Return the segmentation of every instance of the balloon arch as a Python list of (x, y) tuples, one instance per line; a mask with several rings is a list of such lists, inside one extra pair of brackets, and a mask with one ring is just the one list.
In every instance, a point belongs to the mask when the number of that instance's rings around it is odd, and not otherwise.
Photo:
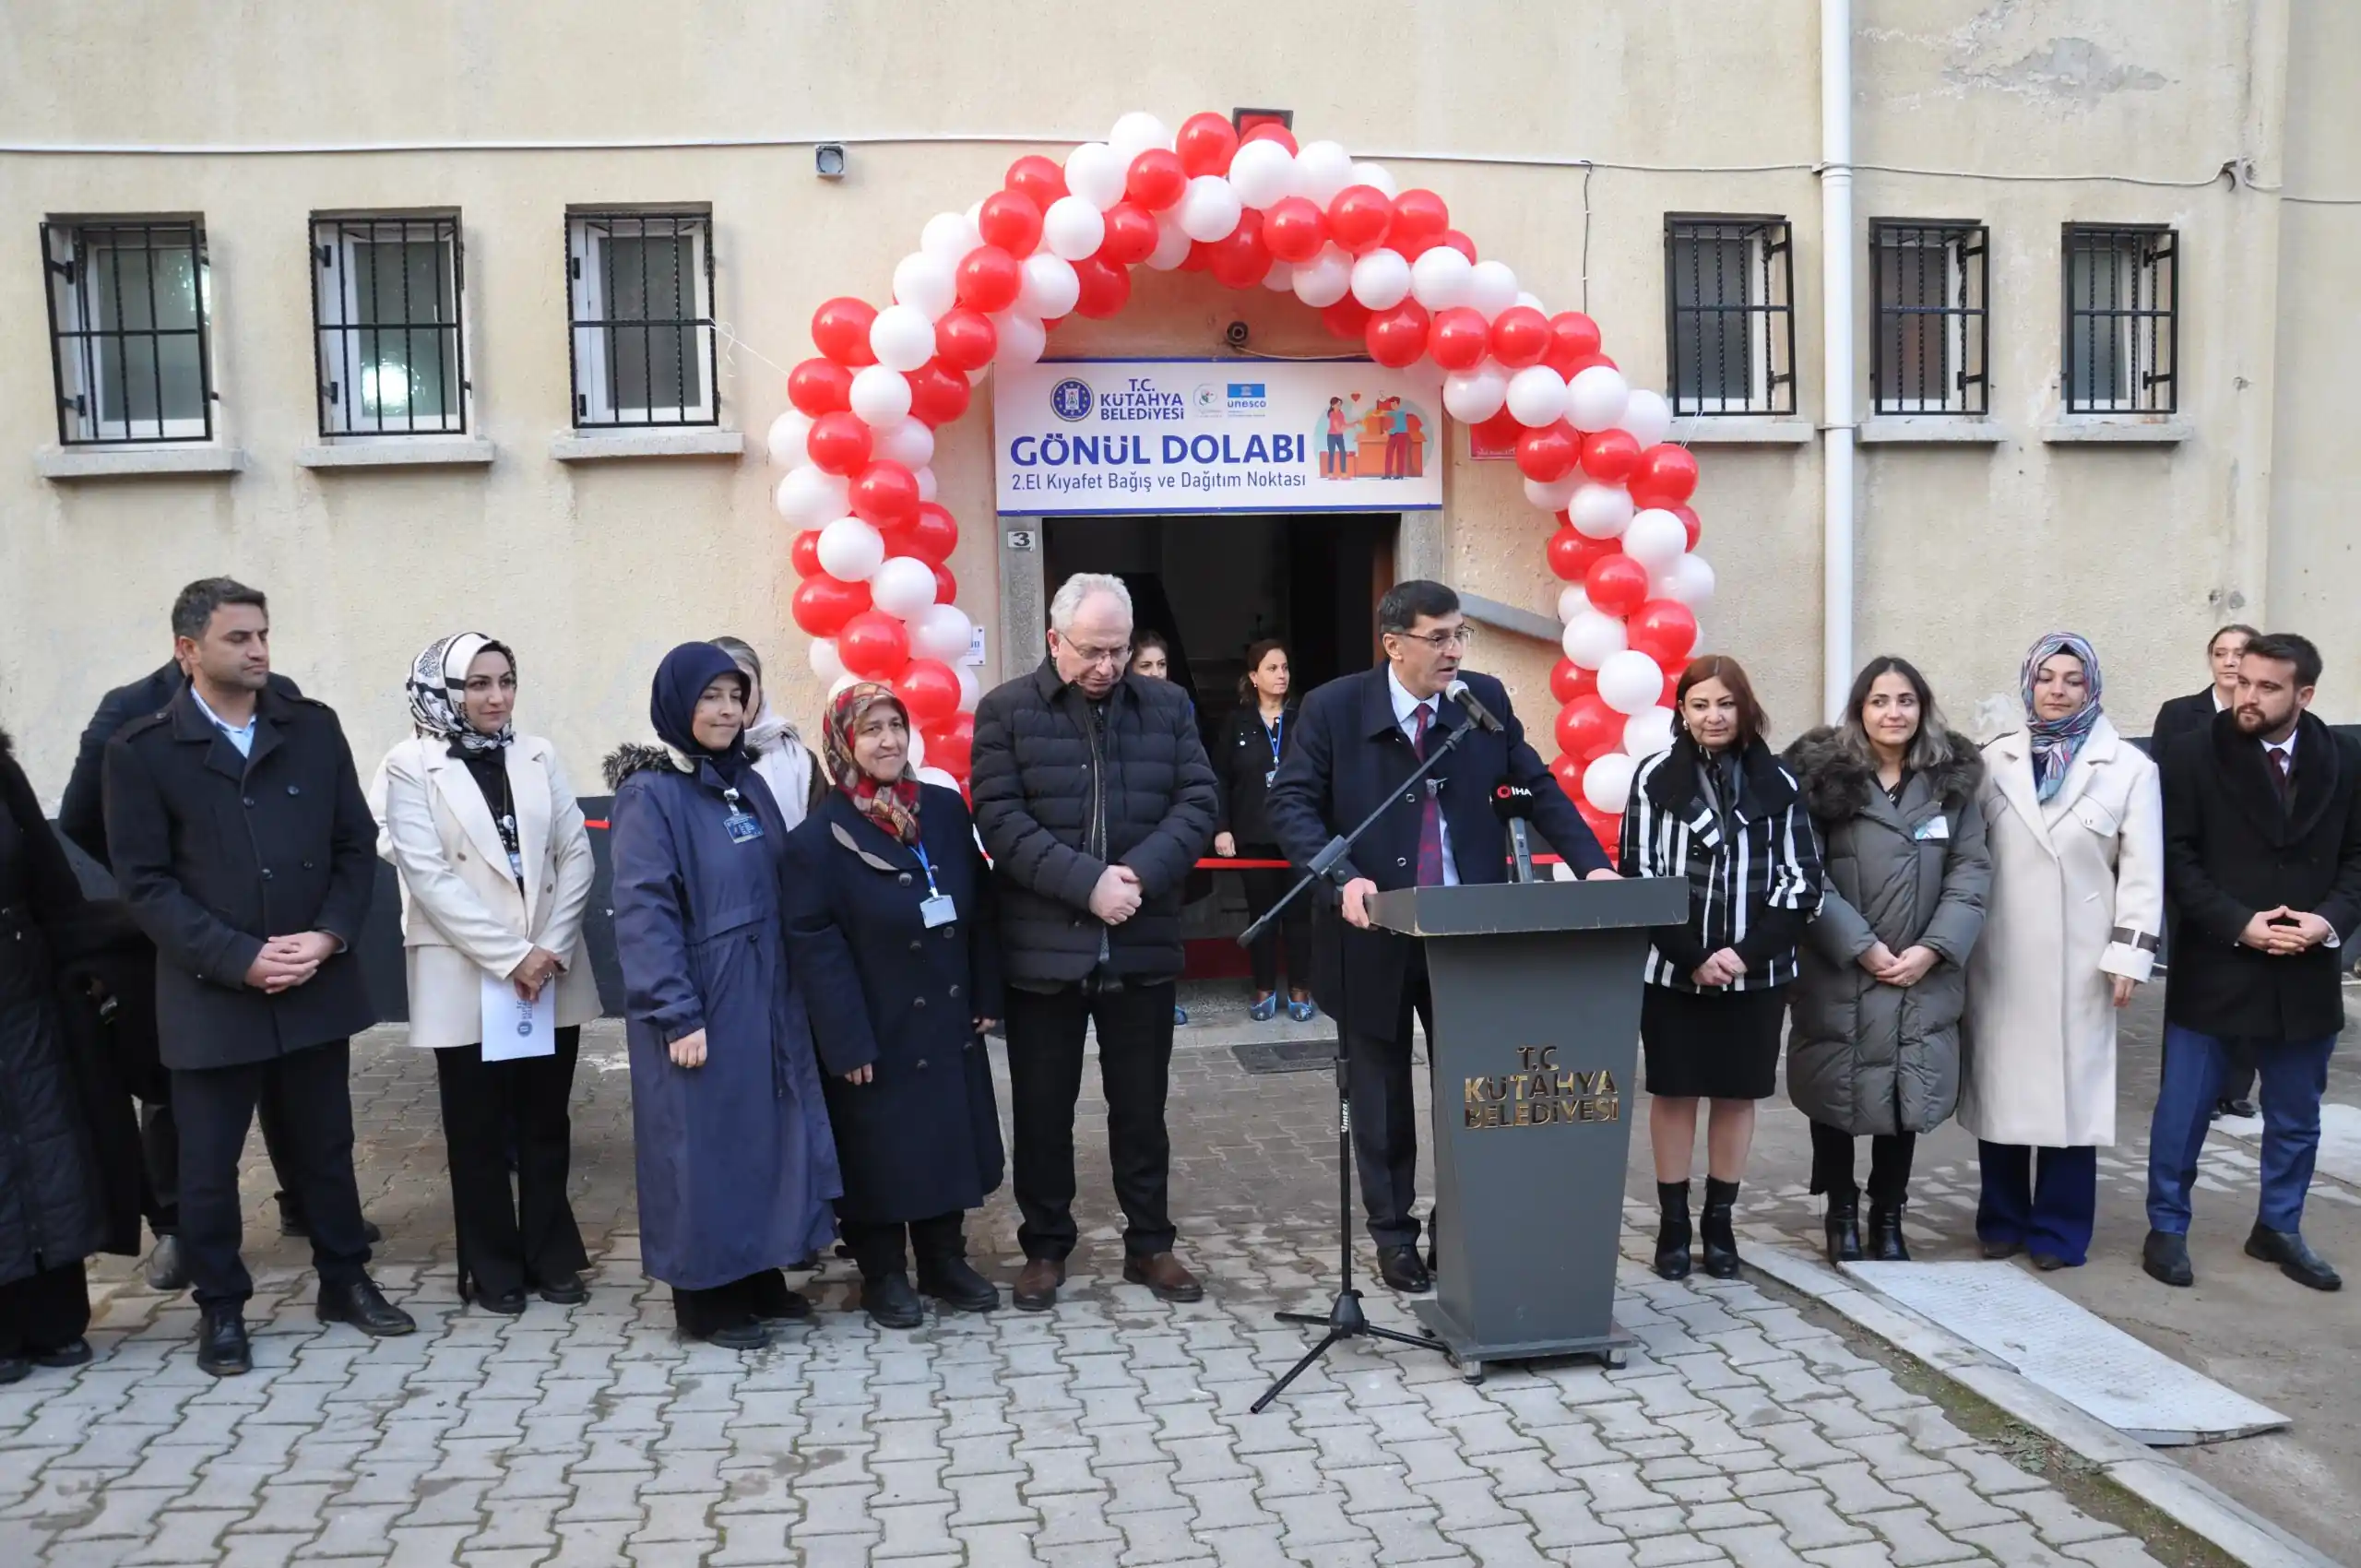
[(1715, 579), (1695, 549), (1697, 467), (1688, 449), (1665, 442), (1672, 422), (1662, 396), (1627, 386), (1591, 318), (1576, 311), (1548, 315), (1503, 263), (1482, 258), (1431, 190), (1400, 190), (1386, 169), (1266, 124), (1240, 138), (1226, 116), (1200, 113), (1173, 130), (1137, 112), (1058, 162), (1036, 154), (1016, 160), (999, 190), (962, 214), (937, 214), (893, 273), (893, 302), (882, 310), (849, 296), (821, 304), (811, 326), (818, 353), (789, 374), (789, 410), (768, 431), (778, 513), (795, 529), (793, 619), (812, 637), (811, 668), (836, 688), (859, 678), (891, 683), (919, 728), (921, 771), (945, 784), (967, 777), (979, 680), (963, 662), (973, 630), (946, 565), (959, 536), (931, 472), (936, 428), (959, 417), (991, 368), (1039, 360), (1050, 328), (1068, 315), (1108, 318), (1128, 303), (1133, 267), (1204, 271), (1228, 287), (1290, 291), (1382, 365), (1400, 369), (1430, 357), (1445, 374), (1445, 410), (1491, 440), (1513, 442), (1528, 500), (1559, 521), (1545, 554), (1559, 579), (1563, 656), (1553, 671), (1559, 778), (1603, 836), (1611, 834), (1640, 759), (1670, 743), (1672, 691)]

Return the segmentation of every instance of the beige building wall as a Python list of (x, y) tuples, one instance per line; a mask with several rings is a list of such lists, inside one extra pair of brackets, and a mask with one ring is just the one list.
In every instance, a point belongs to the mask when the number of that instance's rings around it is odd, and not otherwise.
[[(280, 666), (342, 710), (365, 768), (405, 728), (400, 680), (415, 649), (445, 631), (480, 626), (520, 649), (523, 724), (555, 737), (586, 789), (605, 749), (644, 733), (647, 676), (670, 643), (730, 630), (765, 648), (784, 708), (809, 717), (820, 695), (785, 609), (794, 580), (761, 445), (817, 302), (846, 291), (878, 299), (927, 218), (988, 193), (1014, 156), (1102, 135), (1119, 113), (1269, 104), (1447, 197), (1455, 221), (1555, 309), (1586, 304), (1636, 383), (1663, 381), (1665, 212), (1781, 213), (1794, 222), (1797, 421), (1822, 418), (1818, 6), (1802, 0), (1659, 0), (1575, 7), (1473, 0), (1340, 10), (1213, 2), (1191, 9), (1032, 0), (1003, 5), (472, 4), (98, 7), (24, 0), (0, 58), (0, 715), (52, 801), (98, 694), (161, 660), (169, 598), (186, 578), (228, 570), (273, 592)], [(1993, 228), (1993, 443), (1862, 450), (1857, 648), (1918, 658), (1958, 719), (2010, 690), (2024, 642), (2059, 624), (2091, 635), (2108, 662), (2110, 706), (2139, 733), (2161, 698), (2199, 683), (2202, 638), (2219, 618), (2282, 619), (2318, 635), (2333, 656), (2324, 710), (2361, 718), (2351, 630), (2332, 610), (2353, 540), (2354, 444), (2343, 438), (2334, 379), (2357, 350), (2355, 208), (2303, 208), (2213, 175), (2243, 159), (2261, 184), (2361, 195), (2356, 25), (2348, 8), (2281, 0), (1858, 0), (1855, 48), (1860, 217), (1977, 219)], [(221, 438), (246, 457), (236, 475), (56, 481), (38, 476), (34, 454), (56, 439), (35, 226), (45, 215), (196, 212), (207, 220)], [(318, 441), (304, 231), (312, 211), (457, 207), (468, 251), (472, 429), (497, 450), (489, 468), (310, 470), (293, 455)], [(750, 437), (745, 456), (555, 462), (570, 410), (560, 235), (568, 205), (710, 202), (716, 238), (723, 422)], [(1705, 552), (1721, 577), (1705, 644), (1748, 659), (1784, 734), (1819, 717), (1822, 477), (1818, 442), (1730, 445), (1697, 421)], [(2060, 222), (2172, 222), (2182, 231), (2180, 442), (2057, 445)], [(1258, 352), (1334, 352), (1312, 315), (1276, 296), (1143, 270), (1122, 317), (1062, 328), (1053, 352), (1220, 354), (1226, 324), (1246, 319)], [(1468, 462), (1454, 434), (1444, 527), (1449, 573), (1468, 590), (1547, 614), (1558, 593), (1512, 464)], [(1000, 626), (985, 397), (934, 465), (964, 537), (952, 564), (999, 670), (1030, 662), (1039, 629)], [(1546, 752), (1551, 647), (1496, 634), (1479, 660), (1510, 679)], [(848, 179), (813, 178), (812, 140), (852, 142)], [(1855, 300), (1868, 409), (1866, 261)]]

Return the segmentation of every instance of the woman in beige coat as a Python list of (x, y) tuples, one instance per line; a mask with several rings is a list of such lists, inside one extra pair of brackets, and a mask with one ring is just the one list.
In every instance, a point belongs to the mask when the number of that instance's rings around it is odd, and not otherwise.
[[(582, 932), (594, 870), (584, 818), (550, 742), (513, 732), (516, 662), (505, 646), (473, 632), (439, 640), (418, 658), (408, 686), (415, 735), (387, 754), (371, 791), (382, 852), (401, 874), (411, 1044), (434, 1050), (464, 1296), (504, 1315), (523, 1313), (528, 1288), (559, 1304), (583, 1301), (586, 1255), (565, 1192), (571, 1153), (568, 1107), (582, 1024), (599, 1016), (599, 1001)], [(554, 989), (555, 1054), (487, 1061), (483, 1052), (486, 977), (504, 980), (520, 1000)], [(511, 1193), (509, 1154), (514, 1136), (516, 1183)]]
[(2027, 1250), (2044, 1271), (2085, 1262), (2094, 1216), (2096, 1149), (2115, 1142), (2117, 1013), (2153, 969), (2163, 917), (2163, 840), (2157, 767), (2119, 736), (2101, 708), (2102, 678), (2094, 650), (2073, 634), (2049, 634), (2028, 652), (2020, 680), (2028, 722), (1985, 747), (1986, 776), (1979, 793), (1993, 870), (1985, 931), (1969, 964), (1961, 1123), (1980, 1140), (1982, 1194), (1976, 1225), (1986, 1256), (1999, 1258)]

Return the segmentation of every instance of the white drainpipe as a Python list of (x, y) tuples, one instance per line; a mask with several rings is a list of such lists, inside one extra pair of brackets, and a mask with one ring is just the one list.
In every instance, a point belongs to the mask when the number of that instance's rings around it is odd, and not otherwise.
[(1855, 291), (1856, 239), (1853, 221), (1852, 60), (1852, 0), (1821, 0), (1821, 154), (1824, 372), (1823, 684), (1825, 715), (1832, 723), (1840, 718), (1854, 670), (1855, 450), (1857, 418), (1855, 387)]

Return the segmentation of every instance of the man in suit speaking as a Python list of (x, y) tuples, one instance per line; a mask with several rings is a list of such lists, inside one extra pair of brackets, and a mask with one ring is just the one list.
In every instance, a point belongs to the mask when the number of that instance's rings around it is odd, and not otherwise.
[[(1348, 831), (1390, 799), (1394, 802), (1340, 865), (1342, 932), (1323, 908), (1315, 945), (1315, 998), (1345, 1032), (1354, 1146), (1368, 1224), (1387, 1285), (1416, 1293), (1432, 1285), (1418, 1254), (1419, 1222), (1413, 1215), (1417, 1143), (1410, 1071), (1412, 1010), (1431, 1033), (1431, 1004), (1422, 943), (1370, 927), (1366, 901), (1373, 892), (1507, 881), (1502, 829), (1491, 805), (1496, 786), (1507, 781), (1532, 791), (1534, 822), (1565, 862), (1584, 877), (1615, 877), (1608, 857), (1525, 735), (1499, 680), (1459, 668), (1473, 637), (1454, 591), (1441, 583), (1411, 579), (1390, 588), (1376, 612), (1386, 662), (1319, 687), (1303, 702), (1293, 747), (1268, 790), (1267, 819), (1291, 861), (1308, 864), (1335, 834)], [(1477, 726), (1420, 790), (1405, 790), (1409, 776), (1450, 733), (1477, 724), (1473, 713), (1447, 694), (1461, 682), (1499, 730)]]

